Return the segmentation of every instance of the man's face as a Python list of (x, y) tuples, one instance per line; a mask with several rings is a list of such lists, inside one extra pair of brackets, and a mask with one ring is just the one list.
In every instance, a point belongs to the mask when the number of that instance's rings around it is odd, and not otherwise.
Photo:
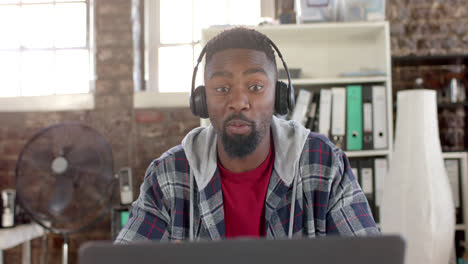
[(247, 49), (228, 49), (214, 54), (205, 69), (205, 82), (208, 111), (211, 122), (221, 140), (225, 151), (232, 158), (242, 158), (253, 152), (259, 143), (269, 131), (274, 108), (276, 75), (275, 66), (267, 58), (264, 52)]

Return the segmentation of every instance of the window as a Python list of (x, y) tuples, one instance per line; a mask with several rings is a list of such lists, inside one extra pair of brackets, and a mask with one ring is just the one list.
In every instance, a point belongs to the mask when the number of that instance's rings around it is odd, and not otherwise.
[(0, 0), (0, 34), (3, 38), (0, 42), (0, 97), (13, 97), (86, 93), (90, 92), (90, 80), (92, 69), (90, 46), (90, 0)]
[[(150, 91), (157, 91), (159, 95), (166, 93), (189, 93), (191, 85), (192, 72), (202, 47), (200, 46), (201, 29), (215, 25), (257, 25), (260, 21), (260, 0), (182, 0), (178, 1), (168, 0), (155, 1), (151, 0), (145, 0), (145, 26), (146, 30), (145, 39), (145, 69), (146, 89)], [(196, 83), (202, 83), (203, 70), (200, 66)], [(181, 94), (177, 98), (187, 98)]]

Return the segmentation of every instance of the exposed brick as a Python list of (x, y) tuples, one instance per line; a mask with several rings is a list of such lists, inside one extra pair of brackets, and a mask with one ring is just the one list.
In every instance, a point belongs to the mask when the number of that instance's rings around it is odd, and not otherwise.
[(16, 160), (13, 160), (3, 159), (1, 160), (0, 161), (0, 171), (6, 172), (7, 171), (14, 171), (16, 167)]
[(97, 65), (101, 66), (97, 69), (98, 80), (99, 79), (131, 79), (132, 77), (132, 73), (133, 65), (131, 64), (122, 63), (114, 64), (103, 64), (101, 63)]
[(104, 32), (105, 31), (118, 32), (131, 31), (132, 26), (130, 17), (130, 13), (122, 16), (100, 16), (97, 21), (97, 24), (100, 30)]
[(133, 94), (134, 90), (134, 87), (133, 80), (129, 79), (130, 80), (122, 80), (118, 81), (118, 88), (119, 94), (125, 95), (129, 94), (127, 95)]
[(12, 141), (6, 141), (4, 144), (3, 149), (3, 154), (7, 156), (13, 156), (15, 157), (19, 155), (24, 146), (26, 142), (24, 141), (20, 141), (14, 140), (16, 141), (10, 140)]
[(158, 123), (164, 120), (164, 115), (160, 112), (156, 111), (140, 110), (141, 111), (136, 111), (136, 115), (135, 113), (137, 123)]
[(95, 85), (95, 94), (98, 95), (110, 95), (115, 94), (116, 87), (115, 82), (116, 81), (110, 80), (105, 80), (99, 79), (101, 80), (96, 80)]
[(118, 47), (116, 48), (123, 47), (132, 47), (133, 40), (132, 37), (132, 32), (119, 32), (119, 35), (114, 32), (100, 32), (97, 36), (97, 46), (101, 48), (110, 47)]
[(100, 52), (97, 55), (97, 62), (105, 64), (112, 63), (124, 62), (125, 63), (133, 63), (133, 52), (131, 48), (127, 47), (125, 48), (110, 48), (104, 49)]

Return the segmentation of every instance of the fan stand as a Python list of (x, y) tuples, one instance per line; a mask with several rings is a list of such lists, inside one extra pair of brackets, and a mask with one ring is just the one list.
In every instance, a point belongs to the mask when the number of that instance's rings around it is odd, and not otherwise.
[(68, 249), (69, 247), (68, 234), (64, 233), (62, 235), (63, 240), (62, 249), (62, 264), (68, 264)]

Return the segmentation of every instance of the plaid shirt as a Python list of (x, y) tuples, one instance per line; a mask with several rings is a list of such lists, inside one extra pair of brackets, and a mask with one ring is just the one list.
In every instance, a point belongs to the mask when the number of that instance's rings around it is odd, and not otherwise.
[[(367, 201), (351, 169), (348, 159), (345, 154), (325, 137), (312, 131), (307, 137), (299, 161), (299, 175), (296, 194), (293, 237), (317, 237), (329, 235), (358, 236), (379, 235)], [(141, 186), (139, 198), (133, 203), (129, 219), (117, 238), (115, 243), (127, 243), (139, 240), (185, 240), (189, 238), (189, 177), (190, 167), (183, 147), (180, 145), (168, 151), (150, 165)], [(225, 238), (225, 229), (223, 199), (219, 169), (216, 170), (209, 183), (201, 191), (194, 185), (194, 240), (217, 240)], [(274, 168), (268, 187), (265, 205), (266, 238), (287, 238), (293, 185), (284, 183)]]

